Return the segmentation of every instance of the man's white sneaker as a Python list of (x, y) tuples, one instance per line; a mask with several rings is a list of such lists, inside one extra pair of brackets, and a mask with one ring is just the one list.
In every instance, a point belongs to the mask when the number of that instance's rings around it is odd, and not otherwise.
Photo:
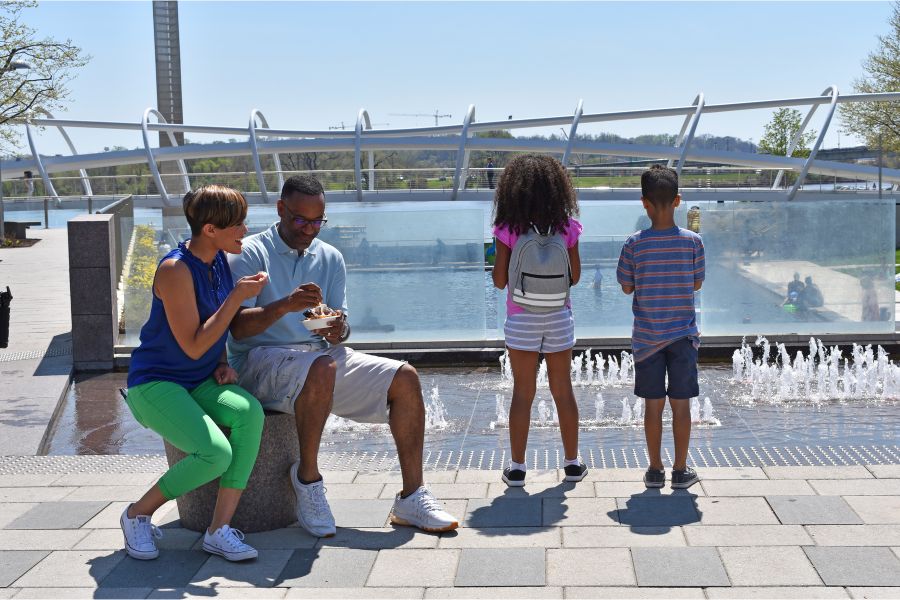
[(127, 517), (130, 506), (125, 508), (120, 518), (120, 524), (124, 537), (126, 553), (133, 558), (141, 560), (151, 560), (156, 558), (160, 555), (154, 539), (162, 538), (163, 534), (157, 526), (153, 525), (149, 516), (139, 515), (134, 518)]
[(298, 477), (299, 462), (292, 464), (290, 471), (290, 477), (296, 497), (295, 511), (298, 523), (312, 535), (318, 537), (331, 537), (335, 535), (336, 531), (335, 521), (325, 496), (325, 488), (322, 480), (308, 484), (301, 484)]
[(221, 527), (211, 534), (207, 531), (204, 535), (202, 549), (209, 553), (218, 555), (230, 561), (240, 561), (257, 558), (258, 554), (257, 550), (244, 542), (244, 534), (239, 530), (233, 529), (227, 524)]
[(396, 496), (390, 516), (391, 522), (400, 525), (411, 525), (430, 532), (444, 532), (458, 528), (458, 520), (444, 510), (441, 504), (425, 486), (420, 486), (416, 491), (405, 498), (401, 498), (400, 493)]

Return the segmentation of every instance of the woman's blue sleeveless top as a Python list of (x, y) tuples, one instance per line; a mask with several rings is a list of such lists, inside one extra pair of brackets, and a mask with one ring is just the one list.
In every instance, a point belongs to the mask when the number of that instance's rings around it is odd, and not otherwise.
[[(152, 381), (170, 381), (191, 390), (213, 374), (224, 353), (227, 336), (227, 332), (199, 359), (192, 359), (181, 349), (170, 328), (163, 303), (151, 288), (152, 302), (149, 318), (140, 332), (140, 346), (132, 352), (127, 384), (131, 387)], [(160, 260), (159, 264), (168, 259), (182, 260), (189, 268), (193, 279), (196, 301), (201, 325), (216, 312), (234, 287), (233, 277), (224, 253), (219, 250), (210, 266), (192, 254), (183, 242)]]

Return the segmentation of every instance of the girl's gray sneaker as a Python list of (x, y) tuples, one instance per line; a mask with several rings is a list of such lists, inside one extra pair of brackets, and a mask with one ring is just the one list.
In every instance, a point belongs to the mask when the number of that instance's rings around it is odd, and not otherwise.
[(699, 481), (700, 479), (696, 472), (691, 467), (686, 466), (684, 470), (672, 470), (671, 487), (674, 489), (685, 489), (690, 487)]
[(526, 472), (519, 469), (513, 469), (510, 467), (505, 467), (502, 473), (501, 479), (510, 487), (523, 487), (525, 483)]

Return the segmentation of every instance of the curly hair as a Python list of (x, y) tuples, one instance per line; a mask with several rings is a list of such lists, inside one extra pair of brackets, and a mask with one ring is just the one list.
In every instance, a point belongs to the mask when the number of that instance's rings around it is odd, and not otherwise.
[(494, 226), (505, 226), (518, 235), (525, 233), (534, 225), (541, 231), (553, 231), (564, 234), (570, 217), (577, 216), (579, 211), (575, 191), (567, 172), (560, 162), (550, 156), (531, 154), (526, 154), (515, 157), (505, 166), (498, 183), (494, 201)]

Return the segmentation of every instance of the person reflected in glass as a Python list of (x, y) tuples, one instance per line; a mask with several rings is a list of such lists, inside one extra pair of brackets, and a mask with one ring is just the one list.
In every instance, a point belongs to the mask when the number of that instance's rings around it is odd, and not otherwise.
[(805, 286), (804, 282), (800, 280), (800, 274), (795, 272), (793, 275), (793, 279), (788, 283), (787, 288), (787, 296), (791, 296), (791, 293), (795, 293), (799, 296), (803, 291)]
[(862, 321), (877, 321), (881, 319), (881, 313), (878, 298), (873, 279), (869, 276), (861, 278), (860, 283), (862, 290), (862, 313), (861, 315)]
[(357, 249), (359, 258), (359, 264), (364, 267), (367, 267), (371, 265), (371, 256), (370, 245), (367, 238), (363, 237), (360, 242)]
[[(236, 384), (237, 373), (226, 361), (225, 347), (228, 330), (242, 303), (258, 295), (268, 282), (266, 272), (255, 272), (234, 280), (225, 255), (242, 253), (247, 203), (242, 193), (225, 186), (207, 185), (185, 195), (182, 203), (192, 236), (167, 253), (158, 264), (152, 287), (152, 302), (149, 316), (140, 333), (140, 345), (132, 354), (128, 376), (127, 403), (136, 420), (185, 453), (186, 457), (171, 467), (141, 499), (125, 508), (120, 518), (128, 556), (145, 561), (159, 556), (155, 540), (163, 535), (151, 521), (154, 512), (165, 503), (219, 477), (219, 491), (211, 523), (203, 537), (202, 549), (231, 561), (257, 558), (257, 550), (243, 542), (244, 535), (229, 526), (257, 457), (264, 420), (262, 407), (252, 395)], [(227, 438), (218, 426), (230, 428)]]
[[(569, 294), (536, 294), (529, 296), (522, 273), (521, 281), (516, 281), (511, 268), (514, 252), (525, 253), (521, 239), (533, 241), (532, 232), (541, 238), (541, 243), (552, 243), (567, 253), (569, 273), (557, 275), (566, 278), (565, 289), (578, 283), (582, 271), (578, 243), (583, 226), (575, 219), (579, 211), (575, 192), (567, 172), (560, 162), (548, 155), (519, 155), (507, 164), (500, 177), (494, 201), (494, 233), (497, 251), (491, 279), (497, 289), (507, 289), (507, 313), (504, 332), (514, 382), (509, 414), (510, 462), (504, 469), (501, 478), (509, 487), (524, 487), (526, 475), (526, 450), (539, 361), (542, 353), (546, 363), (551, 395), (556, 405), (564, 454), (564, 481), (582, 481), (588, 470), (579, 457), (579, 415), (570, 377), (573, 347), (575, 343), (574, 320)], [(554, 275), (536, 274), (545, 280)]]
[(814, 283), (811, 276), (806, 276), (804, 280), (804, 286), (799, 293), (799, 301), (800, 307), (804, 310), (812, 308), (818, 308), (824, 306), (824, 297), (821, 290), (818, 285)]

